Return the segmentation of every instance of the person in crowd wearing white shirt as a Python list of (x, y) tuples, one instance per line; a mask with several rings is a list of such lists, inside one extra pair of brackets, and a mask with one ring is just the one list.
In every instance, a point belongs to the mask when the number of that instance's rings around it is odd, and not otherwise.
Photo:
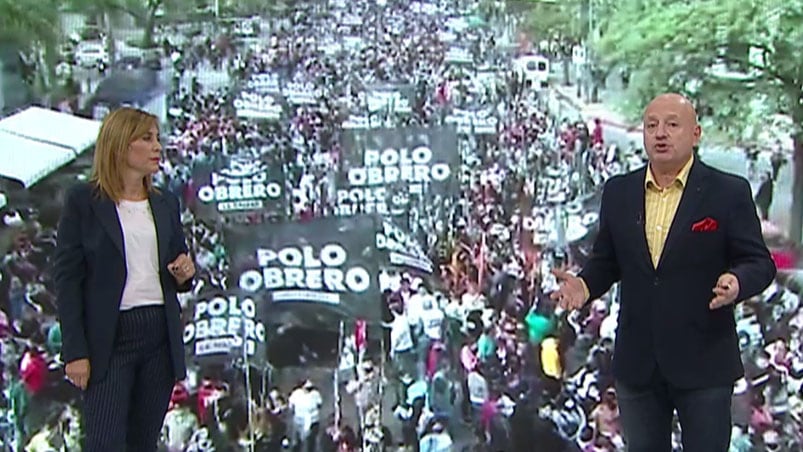
[(418, 315), (421, 332), (418, 338), (418, 350), (419, 378), (424, 375), (427, 361), (431, 347), (435, 344), (441, 343), (443, 340), (444, 313), (436, 306), (434, 298), (423, 285), (419, 289), (422, 305)]
[(288, 404), (293, 416), (293, 438), (294, 450), (298, 452), (312, 452), (316, 450), (319, 430), (320, 426), (320, 411), (322, 404), (322, 398), (320, 393), (315, 386), (310, 380), (307, 380), (294, 390), (291, 394), (288, 400)]
[(401, 403), (404, 399), (404, 395), (406, 392), (406, 386), (411, 383), (415, 365), (415, 351), (414, 344), (409, 322), (403, 310), (403, 302), (398, 294), (392, 294), (389, 300), (389, 305), (393, 318), (390, 323), (383, 323), (383, 327), (390, 328), (390, 359), (393, 364), (399, 385), (396, 389), (396, 399), (397, 404)]
[(432, 424), (431, 428), (422, 437), (419, 443), (419, 452), (448, 452), (452, 450), (453, 442), (451, 437), (442, 423), (437, 421)]
[(481, 411), (483, 406), (489, 398), (489, 391), (488, 382), (481, 372), (481, 366), (478, 366), (467, 375), (467, 394), (463, 397), (467, 396), (471, 407), (471, 421), (478, 433), (479, 430), (479, 424)]

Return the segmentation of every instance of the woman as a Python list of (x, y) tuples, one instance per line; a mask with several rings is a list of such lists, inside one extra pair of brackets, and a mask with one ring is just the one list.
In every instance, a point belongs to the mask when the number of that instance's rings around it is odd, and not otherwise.
[(154, 452), (175, 381), (185, 378), (180, 311), (176, 293), (190, 290), (195, 268), (189, 256), (181, 223), (178, 200), (173, 196), (154, 189), (151, 178), (159, 169), (161, 151), (157, 118), (140, 110), (123, 107), (109, 114), (103, 122), (96, 143), (91, 181), (71, 187), (66, 193), (58, 231), (54, 270), (59, 318), (62, 330), (62, 355), (67, 379), (83, 391), (84, 452), (130, 450)]

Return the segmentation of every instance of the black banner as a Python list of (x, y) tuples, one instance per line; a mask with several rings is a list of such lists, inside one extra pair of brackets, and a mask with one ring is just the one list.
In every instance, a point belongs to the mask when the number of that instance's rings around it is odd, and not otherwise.
[(284, 109), (281, 104), (281, 100), (274, 94), (265, 94), (252, 91), (242, 91), (234, 101), (234, 106), (238, 117), (246, 118), (256, 120), (276, 121), (280, 120)]
[(415, 89), (413, 85), (402, 83), (387, 83), (383, 84), (372, 84), (366, 85), (364, 94), (367, 111), (371, 113), (375, 113), (383, 110), (388, 112), (400, 114), (407, 114), (411, 113), (414, 101)]
[(269, 303), (270, 321), (275, 323), (277, 309), (304, 310), (304, 306), (312, 306), (318, 312), (323, 305), (345, 318), (359, 318), (374, 322), (380, 320), (380, 292), (378, 282), (378, 254), (374, 243), (375, 227), (374, 220), (368, 217), (350, 218), (328, 217), (300, 223), (269, 224), (259, 227), (235, 226), (225, 232), (225, 240), (231, 259), (231, 281), (246, 293), (264, 294)]
[(284, 176), (281, 166), (277, 165), (270, 166), (264, 162), (248, 158), (230, 157), (219, 165), (199, 166), (194, 169), (192, 177), (195, 195), (195, 204), (194, 213), (200, 220), (215, 220), (220, 217), (257, 213), (279, 216), (284, 214), (285, 198)]
[(455, 125), (457, 129), (457, 133), (461, 135), (474, 135), (497, 134), (499, 122), (493, 111), (489, 110), (465, 110), (455, 109), (452, 113), (445, 118), (444, 123)]
[(327, 93), (324, 89), (311, 83), (304, 83), (291, 81), (275, 73), (262, 73), (252, 75), (245, 84), (246, 92), (251, 92), (259, 94), (282, 95), (290, 105), (308, 105), (318, 103), (319, 99)]
[(451, 195), (455, 187), (460, 164), (457, 135), (454, 127), (423, 128), (418, 127), (363, 130), (349, 130), (344, 133), (343, 151), (336, 192), (336, 214), (348, 216), (358, 214), (405, 215), (412, 199), (427, 194)]
[(192, 316), (184, 326), (183, 340), (189, 356), (198, 364), (225, 363), (246, 355), (250, 361), (258, 365), (264, 364), (266, 356), (265, 304), (260, 302), (255, 297), (236, 291), (211, 291), (200, 296), (192, 305)]
[(434, 269), (434, 265), (420, 245), (401, 228), (397, 226), (388, 220), (381, 220), (381, 227), (376, 234), (376, 241), (377, 249), (387, 252), (388, 256), (388, 261), (391, 266), (401, 267), (416, 270), (428, 274), (432, 274)]

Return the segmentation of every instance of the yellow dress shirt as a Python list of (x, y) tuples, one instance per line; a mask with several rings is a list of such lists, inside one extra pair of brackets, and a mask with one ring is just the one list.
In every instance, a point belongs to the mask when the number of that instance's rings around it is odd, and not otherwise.
[[(650, 168), (647, 168), (645, 180), (645, 233), (653, 265), (657, 269), (669, 230), (675, 217), (694, 159), (693, 155), (679, 173), (671, 185), (662, 189), (658, 186)], [(586, 303), (590, 295), (590, 291), (585, 281), (580, 278), (585, 293)]]
[(693, 161), (693, 156), (683, 167), (671, 185), (662, 189), (657, 184), (650, 169), (646, 172), (645, 183), (645, 233), (654, 268), (658, 266), (668, 233), (677, 211), (688, 177)]

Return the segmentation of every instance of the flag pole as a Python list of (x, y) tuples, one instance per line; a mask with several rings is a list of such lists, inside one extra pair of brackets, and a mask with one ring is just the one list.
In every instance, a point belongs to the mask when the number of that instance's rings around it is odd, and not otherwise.
[(338, 364), (334, 372), (333, 378), (334, 400), (334, 406), (335, 426), (339, 431), (340, 425), (340, 420), (341, 414), (339, 409), (340, 405), (339, 375), (343, 349), (344, 323), (342, 319), (339, 323), (338, 346), (338, 356), (337, 360)]
[(245, 312), (241, 310), (241, 321), (243, 326), (242, 335), (242, 347), (245, 381), (246, 391), (248, 402), (247, 410), (249, 430), (249, 452), (255, 452), (255, 436), (253, 418), (253, 411), (254, 407), (252, 395), (250, 368), (250, 364), (247, 347), (247, 336), (245, 332), (246, 319)]

